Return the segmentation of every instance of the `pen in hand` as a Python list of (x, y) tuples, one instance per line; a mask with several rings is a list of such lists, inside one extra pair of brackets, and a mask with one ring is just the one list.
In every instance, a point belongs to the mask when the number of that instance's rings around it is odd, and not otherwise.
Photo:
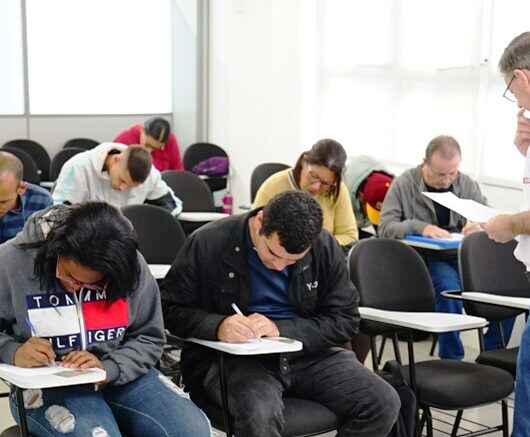
[[(30, 320), (29, 317), (26, 317), (25, 321), (30, 331), (31, 335), (31, 337), (34, 337), (39, 338), (37, 334), (37, 332), (34, 326)], [(53, 358), (50, 358), (50, 360), (48, 364), (52, 367), (56, 367), (58, 365), (57, 364)]]
[[(237, 303), (232, 303), (231, 305), (236, 314), (240, 315), (244, 317), (245, 317), (244, 315), (236, 304)], [(262, 341), (262, 339), (260, 337), (256, 336), (256, 338), (258, 341)]]

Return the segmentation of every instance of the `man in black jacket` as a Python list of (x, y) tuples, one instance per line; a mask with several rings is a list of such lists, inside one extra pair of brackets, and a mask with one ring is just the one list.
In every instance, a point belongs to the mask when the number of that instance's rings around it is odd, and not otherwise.
[[(349, 278), (343, 253), (333, 237), (322, 228), (322, 212), (317, 202), (304, 192), (289, 191), (278, 195), (264, 207), (239, 216), (235, 216), (207, 225), (191, 235), (180, 252), (162, 286), (164, 316), (167, 329), (179, 336), (238, 343), (262, 336), (286, 336), (303, 342), (303, 351), (291, 354), (252, 356), (228, 356), (226, 363), (230, 411), (233, 417), (237, 435), (248, 437), (280, 437), (284, 424), (282, 395), (286, 393), (322, 403), (342, 418), (339, 437), (386, 437), (398, 415), (399, 399), (393, 388), (358, 362), (353, 352), (339, 348), (359, 330), (358, 295)], [(188, 345), (182, 352), (182, 367), (184, 382), (192, 397), (207, 398), (221, 405), (218, 365), (215, 352), (196, 345)], [(235, 314), (231, 303), (236, 304), (245, 315)]]

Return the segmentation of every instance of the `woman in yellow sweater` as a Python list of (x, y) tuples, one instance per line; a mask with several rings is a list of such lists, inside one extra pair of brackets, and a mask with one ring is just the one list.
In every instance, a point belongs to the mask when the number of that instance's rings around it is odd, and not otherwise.
[(275, 195), (288, 190), (305, 190), (315, 197), (323, 210), (324, 228), (334, 235), (341, 246), (351, 246), (358, 238), (358, 231), (348, 189), (342, 181), (342, 174), (346, 160), (346, 153), (343, 147), (338, 142), (331, 139), (322, 139), (312, 146), (310, 150), (301, 154), (294, 168), (281, 171), (269, 177), (258, 190), (253, 207), (263, 206)]

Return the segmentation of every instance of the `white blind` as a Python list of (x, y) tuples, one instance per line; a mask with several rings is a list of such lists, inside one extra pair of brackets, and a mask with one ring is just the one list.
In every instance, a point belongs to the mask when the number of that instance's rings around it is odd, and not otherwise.
[(171, 42), (172, 38), (170, 0), (27, 0), (30, 110), (32, 114), (134, 114), (171, 112), (172, 78)]

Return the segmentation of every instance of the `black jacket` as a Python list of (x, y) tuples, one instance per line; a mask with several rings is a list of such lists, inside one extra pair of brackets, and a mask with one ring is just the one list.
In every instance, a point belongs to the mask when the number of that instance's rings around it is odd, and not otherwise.
[[(161, 286), (164, 319), (166, 328), (181, 338), (194, 337), (209, 340), (217, 340), (217, 330), (224, 318), (235, 313), (230, 305), (235, 302), (245, 315), (250, 299), (250, 275), (248, 265), (246, 240), (249, 218), (257, 213), (258, 209), (246, 214), (234, 216), (211, 223), (201, 228), (189, 237), (177, 257)], [(288, 292), (289, 298), (298, 315), (297, 319), (275, 320), (281, 335), (302, 341), (304, 354), (316, 354), (332, 347), (344, 344), (358, 331), (359, 318), (358, 307), (358, 294), (350, 280), (344, 255), (333, 236), (324, 229), (306, 256), (292, 267)], [(193, 392), (195, 383), (200, 383), (216, 356), (214, 352), (201, 346), (188, 344), (182, 352), (182, 369), (185, 383)]]

